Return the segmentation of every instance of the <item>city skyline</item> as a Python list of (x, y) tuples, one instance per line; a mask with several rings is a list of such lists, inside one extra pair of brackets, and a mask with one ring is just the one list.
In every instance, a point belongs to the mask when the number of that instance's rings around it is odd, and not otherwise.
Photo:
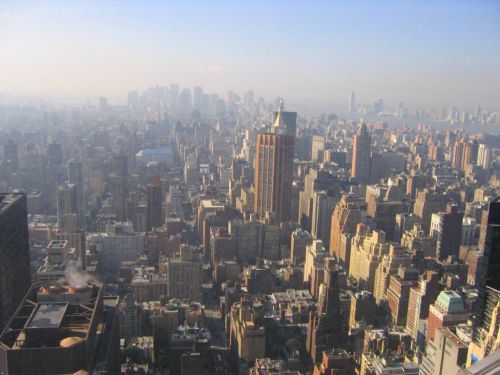
[(496, 21), (500, 5), (492, 1), (470, 2), (454, 2), (452, 8), (448, 2), (359, 2), (354, 5), (344, 2), (318, 2), (313, 5), (301, 1), (290, 4), (281, 1), (238, 4), (223, 1), (208, 5), (202, 2), (190, 1), (178, 4), (149, 1), (142, 5), (88, 2), (73, 2), (69, 5), (50, 1), (15, 3), (7, 0), (0, 7), (0, 35), (6, 41), (0, 53), (0, 68), (3, 84), (0, 94), (72, 100), (80, 100), (105, 96), (112, 102), (125, 102), (128, 91), (176, 81), (185, 87), (204, 86), (207, 91), (222, 94), (229, 87), (241, 93), (249, 88), (268, 98), (284, 96), (289, 104), (327, 108), (346, 107), (349, 93), (355, 90), (358, 102), (371, 103), (380, 98), (394, 106), (401, 102), (415, 107), (448, 106), (454, 105), (471, 109), (479, 104), (497, 111), (500, 75), (496, 68), (500, 62), (499, 34)]

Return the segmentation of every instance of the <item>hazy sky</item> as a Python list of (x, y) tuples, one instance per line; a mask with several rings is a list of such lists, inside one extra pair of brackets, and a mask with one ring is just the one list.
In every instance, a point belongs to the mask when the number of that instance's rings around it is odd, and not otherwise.
[(472, 107), (478, 104), (500, 111), (500, 1), (435, 1), (298, 1), (216, 1), (154, 1), (100, 0), (18, 1), (0, 0), (0, 93), (73, 98), (107, 96), (112, 100), (125, 100), (127, 91), (175, 82), (188, 87), (202, 85), (207, 92), (223, 93), (228, 87), (240, 92), (250, 88), (269, 99), (282, 94), (288, 102), (316, 103), (322, 106), (347, 103), (348, 92), (355, 90), (360, 102), (371, 103), (379, 97), (390, 105), (401, 101), (414, 106), (454, 105)]

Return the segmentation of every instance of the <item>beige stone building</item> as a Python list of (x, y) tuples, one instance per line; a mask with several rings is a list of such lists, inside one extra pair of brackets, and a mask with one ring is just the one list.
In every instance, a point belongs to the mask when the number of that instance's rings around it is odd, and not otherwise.
[(359, 225), (356, 236), (353, 238), (351, 246), (351, 255), (349, 271), (349, 277), (356, 280), (358, 282), (360, 289), (367, 290), (373, 293), (375, 288), (375, 278), (376, 270), (383, 256), (389, 253), (390, 244), (385, 241), (385, 233), (382, 231), (374, 231), (367, 233), (366, 229), (363, 225)]

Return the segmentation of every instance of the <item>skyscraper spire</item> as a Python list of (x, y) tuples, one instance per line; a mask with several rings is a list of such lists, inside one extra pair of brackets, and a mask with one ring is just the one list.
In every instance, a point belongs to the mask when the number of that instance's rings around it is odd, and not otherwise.
[(371, 136), (365, 123), (362, 123), (357, 135), (355, 135), (353, 144), (351, 177), (361, 184), (368, 184), (370, 180), (371, 166)]
[(279, 107), (275, 121), (273, 125), (274, 130), (278, 129), (282, 129), (286, 128), (286, 125), (283, 119), (282, 113), (283, 111), (283, 101), (281, 98), (280, 101)]

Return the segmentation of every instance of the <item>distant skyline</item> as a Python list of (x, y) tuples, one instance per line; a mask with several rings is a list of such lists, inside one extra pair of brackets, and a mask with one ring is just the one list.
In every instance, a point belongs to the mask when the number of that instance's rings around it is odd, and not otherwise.
[(392, 107), (401, 102), (414, 107), (436, 107), (453, 105), (469, 109), (481, 105), (492, 110), (500, 110), (500, 1), (295, 1), (149, 1), (131, 2), (111, 0), (37, 1), (5, 1), (0, 2), (0, 94), (51, 98), (61, 100), (87, 99), (105, 96), (112, 102), (125, 102), (128, 91), (145, 89), (151, 86), (178, 83), (183, 87), (203, 86), (206, 91), (223, 95), (228, 88), (240, 93), (249, 89), (269, 100), (279, 96), (285, 97), (286, 102), (326, 108), (347, 107), (350, 92), (355, 90), (357, 103), (372, 103), (379, 98)]

